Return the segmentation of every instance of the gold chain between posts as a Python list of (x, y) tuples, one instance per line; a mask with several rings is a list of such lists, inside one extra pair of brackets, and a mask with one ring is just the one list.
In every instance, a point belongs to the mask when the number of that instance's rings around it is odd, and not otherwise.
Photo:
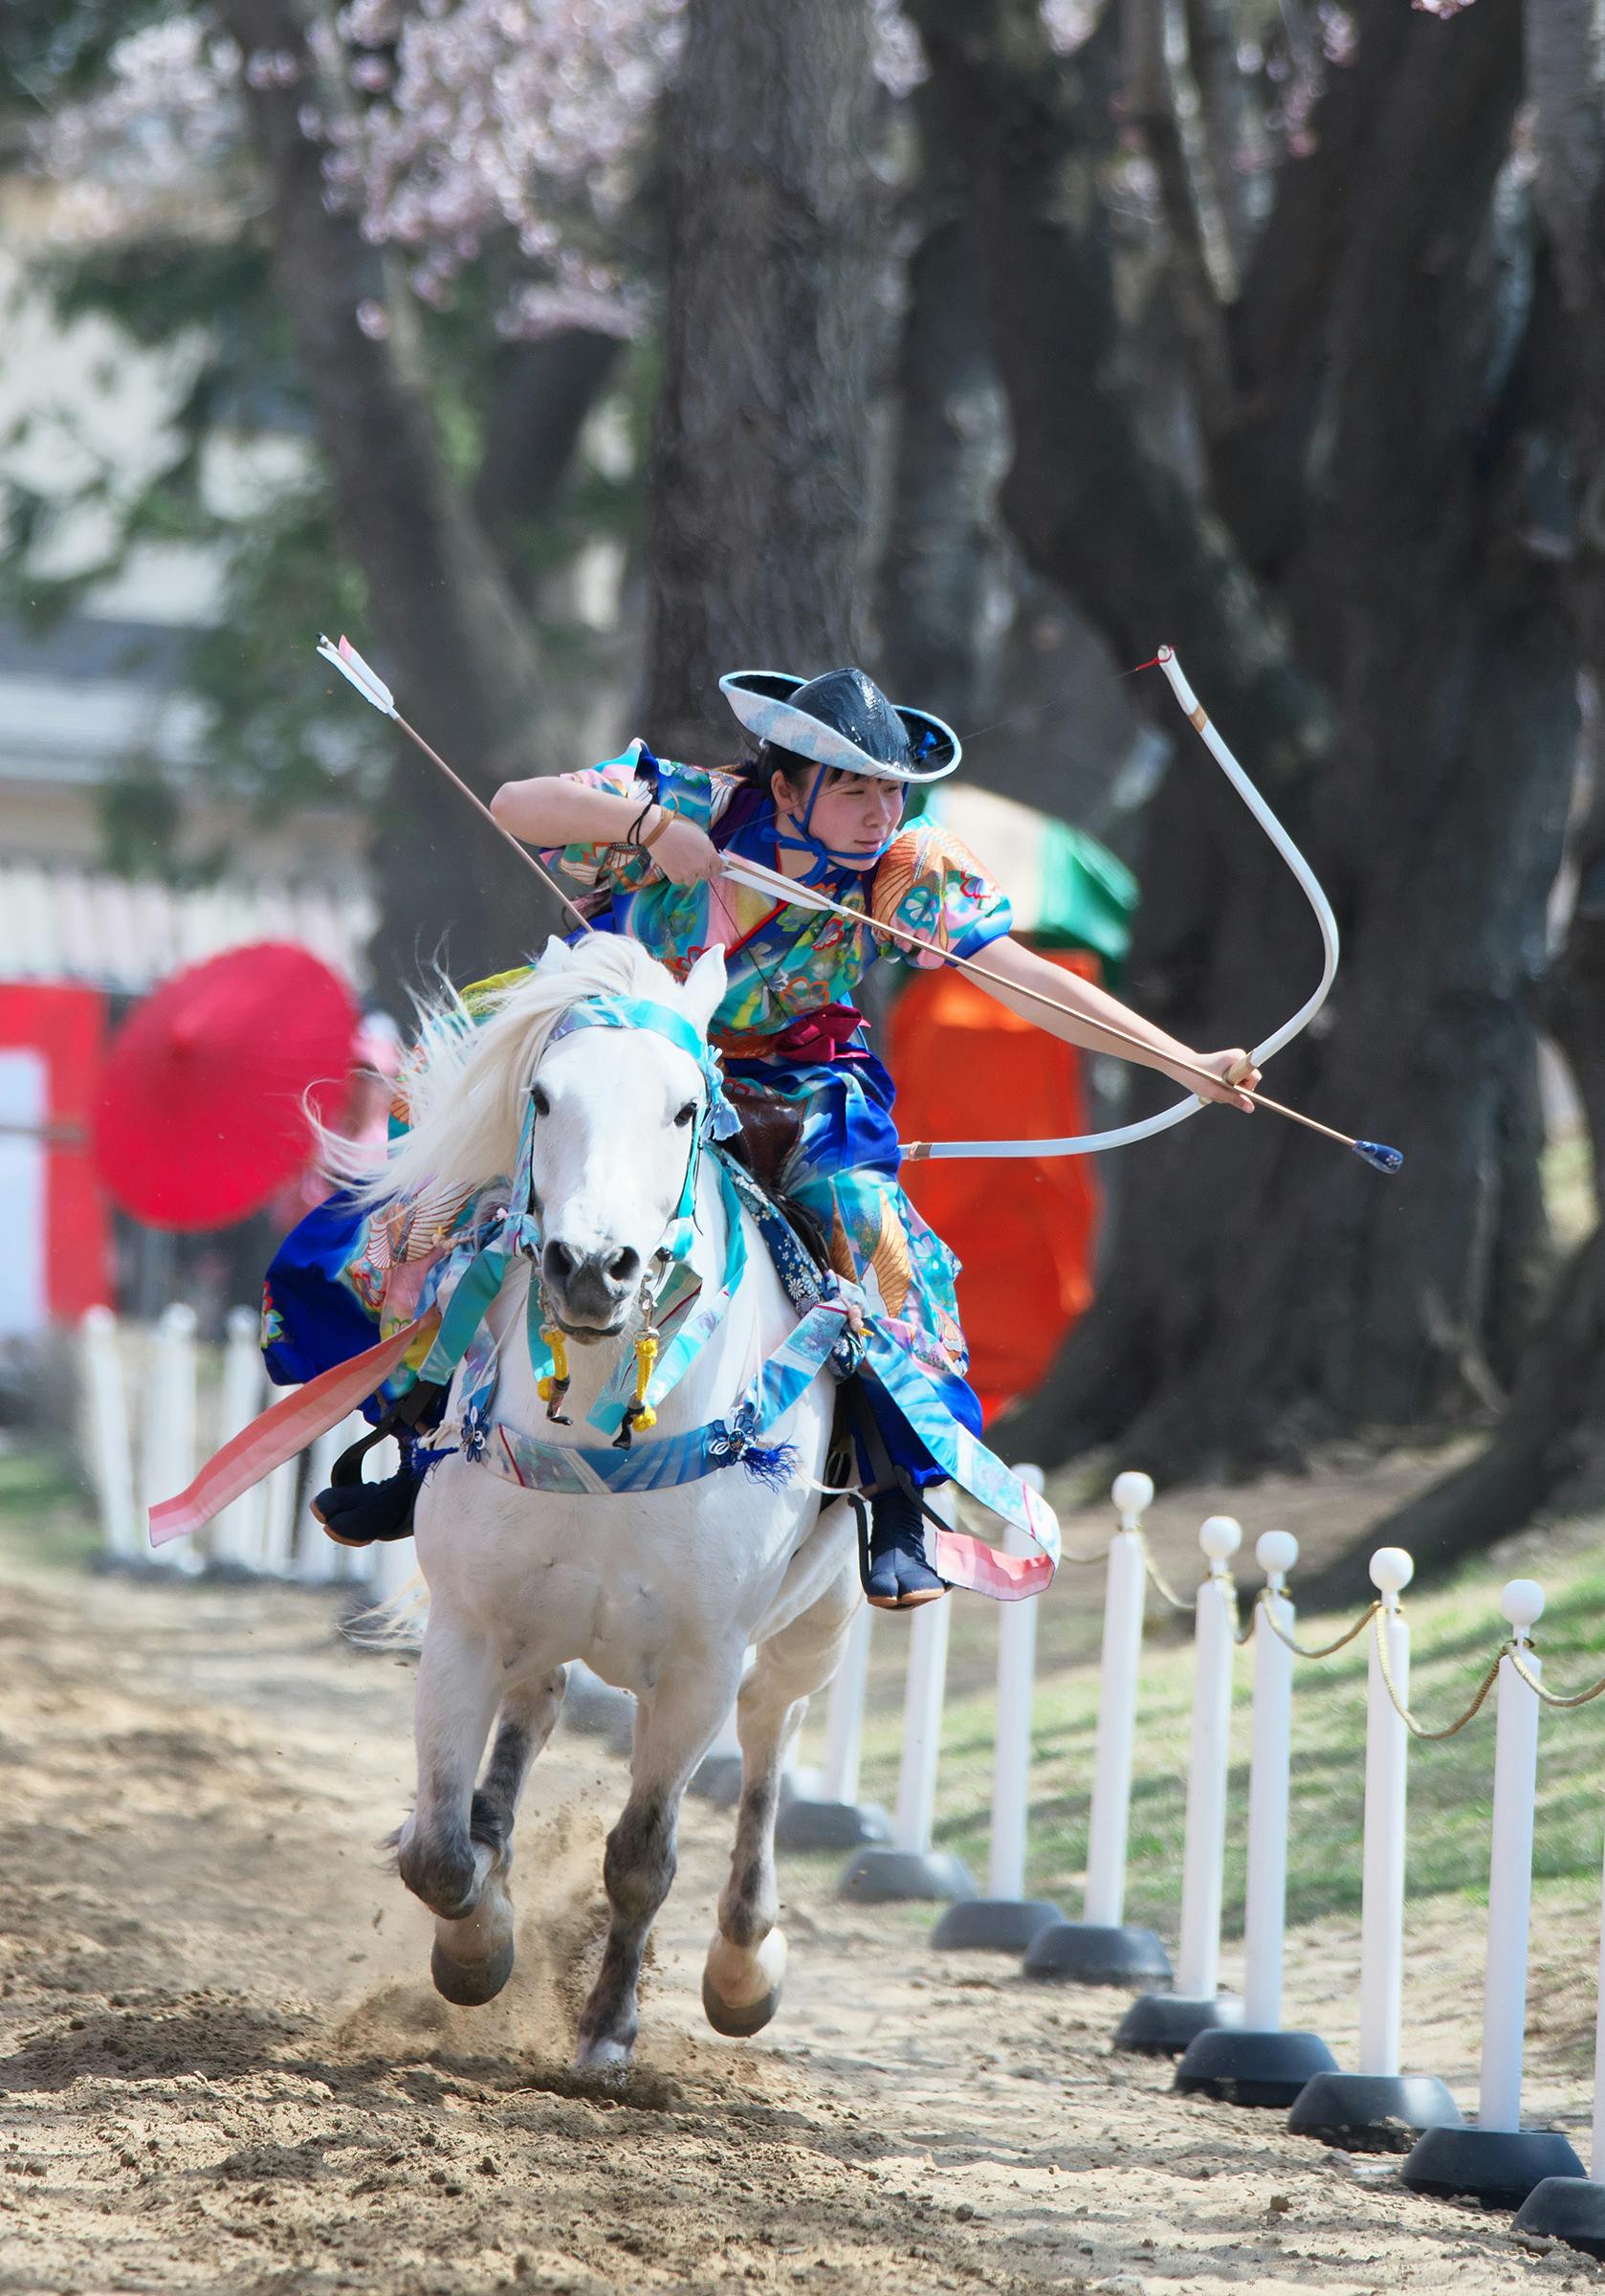
[(1144, 1530), (1138, 1525), (1138, 1534), (1147, 1577), (1164, 1601), (1176, 1611), (1185, 1614), (1191, 1613), (1195, 1606), (1193, 1601), (1178, 1596), (1159, 1569)]
[(1508, 1643), (1503, 1645), (1483, 1677), (1469, 1706), (1453, 1723), (1441, 1729), (1429, 1730), (1420, 1723), (1401, 1698), (1394, 1680), (1387, 1645), (1384, 1606), (1378, 1603), (1374, 1606), (1375, 1644), (1382, 1678), (1391, 1702), (1411, 1733), (1419, 1740), (1440, 1742), (1455, 1735), (1472, 1720), (1484, 1705), (1497, 1678), (1501, 1660), (1513, 1645)]
[[(1263, 1609), (1271, 1630), (1284, 1645), (1301, 1658), (1317, 1661), (1332, 1656), (1357, 1638), (1382, 1605), (1379, 1601), (1374, 1602), (1357, 1621), (1333, 1642), (1318, 1647), (1310, 1647), (1303, 1645), (1280, 1626), (1271, 1604), (1272, 1589), (1267, 1586), (1261, 1589), (1256, 1599), (1255, 1610)], [(1240, 1640), (1246, 1640), (1253, 1627), (1252, 1616), (1248, 1626)]]
[(1555, 1692), (1546, 1689), (1541, 1680), (1530, 1673), (1518, 1655), (1520, 1647), (1513, 1639), (1505, 1645), (1501, 1655), (1509, 1655), (1513, 1669), (1545, 1704), (1559, 1709), (1576, 1709), (1605, 1694), (1605, 1677), (1582, 1692), (1571, 1694)]

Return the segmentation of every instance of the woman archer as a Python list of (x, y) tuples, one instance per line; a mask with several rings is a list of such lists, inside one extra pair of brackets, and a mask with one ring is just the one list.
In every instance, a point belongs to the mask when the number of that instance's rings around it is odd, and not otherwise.
[[(987, 951), (988, 989), (1004, 1006), (1074, 1045), (1143, 1061), (1207, 1097), (1247, 1112), (1258, 1075), (1242, 1048), (1199, 1054), (1148, 1023), (1108, 993), (1050, 964), (1012, 938), (1008, 898), (952, 832), (927, 820), (902, 821), (909, 789), (942, 780), (959, 763), (959, 740), (939, 718), (890, 703), (862, 670), (841, 668), (810, 680), (770, 672), (730, 673), (719, 684), (757, 752), (737, 769), (709, 769), (659, 760), (637, 741), (622, 757), (583, 772), (508, 783), (493, 801), (496, 821), (584, 889), (579, 903), (593, 928), (630, 934), (679, 978), (710, 945), (723, 946), (729, 985), (711, 1027), (730, 1095), (745, 1116), (781, 1117), (787, 1141), (779, 1182), (817, 1222), (837, 1276), (863, 1288), (864, 1309), (925, 1374), (939, 1408), (975, 1434), (980, 1424), (956, 1297), (956, 1261), (901, 1189), (892, 1085), (850, 1000), (876, 957), (924, 967)], [(884, 1387), (861, 1381), (859, 1450), (872, 1519), (864, 1575), (868, 1600), (881, 1607), (913, 1607), (947, 1591), (927, 1560), (921, 1491), (945, 1473)], [(419, 1476), (408, 1466), (391, 1483), (329, 1490), (317, 1503), (332, 1535), (351, 1544), (406, 1534)], [(724, 873), (727, 854), (779, 872), (860, 918), (780, 901)], [(1141, 1054), (1103, 1032), (1105, 1020), (1143, 1044)], [(891, 927), (934, 946), (915, 949), (876, 929)]]

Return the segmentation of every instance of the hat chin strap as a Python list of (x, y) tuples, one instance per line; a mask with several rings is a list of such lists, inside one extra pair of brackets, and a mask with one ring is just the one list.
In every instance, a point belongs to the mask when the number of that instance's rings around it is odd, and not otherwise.
[(815, 777), (798, 828), (801, 834), (791, 834), (782, 825), (784, 818), (776, 807), (775, 840), (777, 848), (805, 852), (814, 856), (813, 866), (798, 881), (803, 886), (813, 886), (844, 869), (858, 873), (884, 857), (901, 830), (901, 823), (869, 855), (860, 852), (845, 853), (829, 848), (810, 832), (815, 803), (825, 779), (824, 768)]

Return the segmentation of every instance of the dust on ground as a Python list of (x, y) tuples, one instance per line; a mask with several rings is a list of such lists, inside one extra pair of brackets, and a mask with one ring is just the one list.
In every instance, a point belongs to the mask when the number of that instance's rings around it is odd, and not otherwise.
[[(636, 2074), (615, 2094), (567, 2071), (574, 2015), (600, 1935), (600, 1841), (621, 1799), (624, 1765), (590, 1740), (561, 1733), (534, 1772), (518, 1836), (519, 1970), (489, 2009), (452, 2010), (428, 1985), (429, 1925), (377, 1850), (407, 1804), (411, 1667), (343, 1645), (327, 1594), (15, 1571), (0, 1581), (0, 2289), (5, 2296), (198, 2291), (216, 2296), (317, 2296), (335, 2289), (414, 2296), (759, 2287), (890, 2296), (941, 2289), (1174, 2292), (1498, 2289), (1598, 2283), (1599, 2269), (1567, 2250), (1521, 2247), (1505, 2219), (1406, 2195), (1391, 2169), (1287, 2138), (1277, 2116), (1175, 2099), (1167, 2065), (1109, 2053), (1118, 1998), (1025, 1985), (1009, 1960), (925, 1952), (926, 1917), (838, 1905), (832, 1862), (790, 1861), (781, 1877), (793, 1963), (782, 2015), (757, 2043), (720, 2042), (701, 2021), (697, 1985), (730, 1820), (688, 1801), (679, 1881), (658, 1928)], [(1472, 2102), (1481, 1941), (1469, 1909), (1414, 1942), (1409, 2018), (1418, 2059)], [(1577, 1934), (1535, 1972), (1534, 2111), (1580, 2115), (1586, 2091), (1594, 1910), (1578, 1906)], [(1289, 2011), (1352, 2061), (1357, 1937), (1335, 1924), (1289, 1950)]]

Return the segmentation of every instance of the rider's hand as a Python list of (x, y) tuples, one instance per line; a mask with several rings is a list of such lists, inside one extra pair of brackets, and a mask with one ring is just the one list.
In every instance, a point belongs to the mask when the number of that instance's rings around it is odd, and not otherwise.
[[(653, 840), (649, 858), (665, 876), (676, 884), (687, 884), (713, 877), (723, 868), (723, 855), (700, 828), (691, 821), (677, 817)], [(654, 824), (649, 820), (647, 826), (649, 832)]]
[(1233, 1048), (1209, 1053), (1196, 1052), (1190, 1056), (1194, 1067), (1210, 1071), (1215, 1082), (1207, 1084), (1198, 1077), (1183, 1071), (1173, 1071), (1177, 1080), (1203, 1099), (1253, 1114), (1253, 1104), (1238, 1087), (1257, 1088), (1262, 1074), (1242, 1048)]

